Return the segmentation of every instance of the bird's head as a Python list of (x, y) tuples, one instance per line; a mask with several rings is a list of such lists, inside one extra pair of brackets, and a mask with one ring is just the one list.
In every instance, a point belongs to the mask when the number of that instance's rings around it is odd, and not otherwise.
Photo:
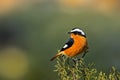
[(83, 32), (84, 31), (78, 28), (73, 28), (69, 33), (68, 31), (69, 34), (80, 35), (86, 37), (85, 33)]

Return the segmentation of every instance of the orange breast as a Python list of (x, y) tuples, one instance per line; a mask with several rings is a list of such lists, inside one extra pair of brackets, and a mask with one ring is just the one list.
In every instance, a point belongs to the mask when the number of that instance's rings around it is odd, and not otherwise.
[(82, 36), (78, 35), (76, 35), (72, 34), (72, 37), (74, 41), (73, 45), (69, 48), (64, 51), (66, 53), (64, 54), (70, 57), (73, 57), (83, 52), (85, 47), (87, 44), (86, 38)]

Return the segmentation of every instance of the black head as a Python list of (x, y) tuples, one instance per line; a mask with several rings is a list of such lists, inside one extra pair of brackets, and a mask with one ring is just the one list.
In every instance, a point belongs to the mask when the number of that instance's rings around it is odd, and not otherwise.
[(69, 34), (72, 33), (76, 35), (80, 35), (86, 37), (85, 33), (80, 29), (78, 28), (73, 28), (69, 33), (68, 31)]

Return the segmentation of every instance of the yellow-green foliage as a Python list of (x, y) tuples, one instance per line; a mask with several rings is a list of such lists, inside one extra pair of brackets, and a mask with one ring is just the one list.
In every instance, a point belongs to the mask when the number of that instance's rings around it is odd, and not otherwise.
[(55, 66), (56, 69), (53, 71), (57, 72), (58, 76), (58, 80), (120, 80), (120, 72), (118, 72), (113, 66), (109, 74), (108, 75), (105, 73), (101, 71), (102, 72), (98, 72), (93, 63), (91, 64), (85, 64), (87, 63), (83, 60), (85, 59), (80, 58), (82, 59), (78, 60), (73, 59), (75, 60), (65, 57), (59, 57), (61, 58), (57, 58), (57, 62)]

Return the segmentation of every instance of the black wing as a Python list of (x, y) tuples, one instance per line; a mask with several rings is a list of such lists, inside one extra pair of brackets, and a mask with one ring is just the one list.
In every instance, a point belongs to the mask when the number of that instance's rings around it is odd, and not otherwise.
[(63, 51), (68, 48), (72, 46), (74, 42), (74, 41), (71, 37), (68, 42), (64, 44), (63, 48), (59, 51)]

